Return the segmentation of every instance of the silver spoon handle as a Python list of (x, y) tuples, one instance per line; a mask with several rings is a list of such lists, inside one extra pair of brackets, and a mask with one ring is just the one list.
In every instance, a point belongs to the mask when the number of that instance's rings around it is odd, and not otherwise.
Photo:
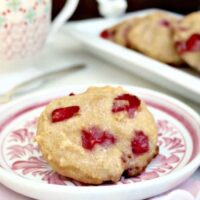
[(16, 92), (24, 87), (28, 87), (26, 86), (29, 85), (45, 79), (60, 75), (67, 73), (71, 73), (82, 69), (85, 68), (85, 64), (77, 64), (75, 65), (74, 65), (67, 67), (63, 69), (56, 70), (40, 75), (23, 82), (17, 85), (12, 88), (7, 92), (4, 95), (0, 96), (0, 103), (5, 103), (9, 101)]
[(14, 89), (16, 92), (16, 90), (33, 83), (34, 82), (35, 82), (46, 79), (52, 77), (56, 76), (61, 75), (64, 73), (69, 73), (77, 71), (84, 68), (86, 66), (83, 64), (76, 64), (78, 65), (74, 65), (63, 69), (57, 70), (52, 71), (35, 77), (29, 80), (23, 82), (13, 87), (12, 90)]

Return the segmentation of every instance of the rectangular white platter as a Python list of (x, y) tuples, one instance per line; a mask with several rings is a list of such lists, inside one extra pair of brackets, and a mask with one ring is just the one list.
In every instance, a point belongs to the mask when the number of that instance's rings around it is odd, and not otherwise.
[[(91, 53), (96, 55), (103, 59), (116, 65), (117, 66), (137, 75), (147, 80), (155, 83), (168, 89), (173, 91), (178, 94), (198, 103), (200, 103), (200, 74), (189, 69), (185, 68), (176, 68), (153, 59), (135, 51), (121, 46), (114, 43), (101, 38), (99, 35), (102, 30), (113, 25), (122, 20), (126, 18), (133, 17), (143, 16), (153, 12), (158, 11), (158, 9), (148, 9), (146, 10), (138, 11), (124, 16), (120, 18), (114, 19), (98, 19), (86, 20), (77, 22), (69, 23), (65, 29), (74, 39), (79, 41), (83, 46), (83, 48)], [(178, 17), (182, 16), (175, 13), (167, 12)]]

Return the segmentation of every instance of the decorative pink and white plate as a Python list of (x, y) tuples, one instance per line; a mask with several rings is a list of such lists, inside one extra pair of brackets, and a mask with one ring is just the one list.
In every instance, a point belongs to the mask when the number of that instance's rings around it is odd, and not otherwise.
[(120, 199), (132, 200), (148, 198), (166, 191), (176, 186), (188, 178), (200, 165), (200, 118), (197, 113), (187, 106), (177, 100), (157, 92), (145, 89), (126, 86), (122, 86), (130, 92), (137, 95), (145, 101), (153, 114), (156, 120), (159, 132), (159, 143), (160, 151), (158, 155), (141, 175), (133, 178), (129, 178), (121, 177), (121, 180), (115, 184), (106, 184), (98, 186), (86, 186), (76, 181), (61, 176), (54, 172), (42, 157), (37, 145), (34, 141), (34, 136), (36, 132), (36, 125), (37, 119), (46, 104), (53, 99), (67, 94), (72, 92), (77, 93), (84, 91), (88, 86), (67, 86), (69, 87), (53, 90), (49, 90), (27, 96), (4, 107), (0, 112), (0, 182), (15, 191), (30, 197), (45, 200), (43, 199), (76, 200), (82, 199), (109, 200), (122, 200)]

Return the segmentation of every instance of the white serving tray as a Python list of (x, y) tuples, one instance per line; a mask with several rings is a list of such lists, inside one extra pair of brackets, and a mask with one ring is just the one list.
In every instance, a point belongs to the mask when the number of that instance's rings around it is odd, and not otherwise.
[[(166, 88), (175, 92), (195, 102), (200, 103), (200, 74), (194, 72), (189, 69), (179, 68), (179, 69), (166, 64), (160, 62), (135, 51), (126, 48), (118, 45), (112, 42), (102, 39), (99, 35), (100, 32), (107, 27), (109, 27), (121, 20), (125, 18), (132, 17), (136, 17), (148, 14), (152, 12), (158, 11), (158, 9), (146, 9), (148, 10), (137, 11), (127, 15), (122, 18), (114, 19), (98, 19), (86, 20), (69, 24), (66, 29), (67, 33), (70, 33), (72, 37), (81, 42), (85, 50), (86, 50), (114, 64), (119, 67), (129, 71), (145, 79), (155, 83)], [(170, 13), (180, 18), (182, 16), (178, 14)]]

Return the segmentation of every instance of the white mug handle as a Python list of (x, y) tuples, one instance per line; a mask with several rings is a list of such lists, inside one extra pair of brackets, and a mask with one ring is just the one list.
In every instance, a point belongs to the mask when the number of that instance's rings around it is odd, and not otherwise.
[(63, 8), (58, 15), (54, 20), (52, 23), (51, 29), (49, 34), (48, 38), (52, 38), (50, 37), (59, 30), (59, 29), (65, 22), (67, 20), (72, 16), (78, 5), (79, 1), (80, 0), (67, 0)]

